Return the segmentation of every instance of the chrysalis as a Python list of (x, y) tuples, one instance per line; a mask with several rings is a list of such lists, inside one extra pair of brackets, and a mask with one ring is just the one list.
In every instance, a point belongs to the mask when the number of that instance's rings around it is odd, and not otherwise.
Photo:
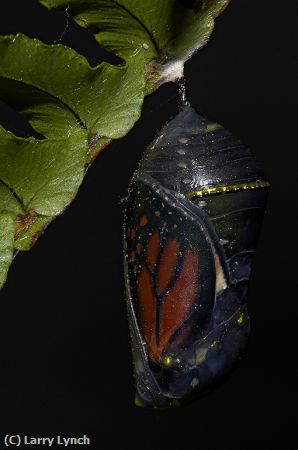
[(252, 153), (227, 131), (196, 113), (187, 103), (178, 115), (166, 125), (145, 153), (131, 181), (125, 217), (125, 268), (127, 301), (136, 388), (136, 405), (162, 408), (183, 404), (209, 389), (232, 369), (244, 350), (249, 333), (249, 318), (247, 310), (247, 291), (253, 257), (263, 217), (269, 183), (265, 180), (263, 172)]

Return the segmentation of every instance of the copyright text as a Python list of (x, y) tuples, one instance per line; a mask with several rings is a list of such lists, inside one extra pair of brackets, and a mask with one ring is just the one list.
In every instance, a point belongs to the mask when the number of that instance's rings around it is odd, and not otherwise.
[(91, 445), (91, 438), (85, 435), (78, 437), (64, 437), (59, 435), (52, 437), (38, 437), (26, 435), (14, 434), (16, 435), (10, 434), (12, 435), (6, 434), (4, 437), (2, 442), (7, 446), (14, 446), (19, 447), (20, 445), (37, 446), (41, 445), (44, 446), (51, 447), (54, 445), (60, 445), (66, 447), (73, 445)]

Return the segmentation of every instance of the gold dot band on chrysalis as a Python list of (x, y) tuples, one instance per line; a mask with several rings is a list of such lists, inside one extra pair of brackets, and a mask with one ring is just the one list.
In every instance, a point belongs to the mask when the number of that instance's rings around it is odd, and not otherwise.
[(230, 192), (234, 192), (242, 190), (247, 190), (259, 188), (266, 188), (270, 186), (270, 183), (267, 181), (256, 181), (252, 182), (244, 183), (233, 184), (235, 185), (218, 186), (196, 190), (186, 193), (186, 198), (192, 199), (209, 195), (221, 194)]

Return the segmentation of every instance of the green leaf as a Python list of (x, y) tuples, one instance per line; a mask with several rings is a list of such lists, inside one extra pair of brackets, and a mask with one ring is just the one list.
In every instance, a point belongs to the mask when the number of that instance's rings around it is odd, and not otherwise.
[(16, 217), (24, 213), (24, 211), (20, 203), (16, 198), (12, 191), (10, 190), (8, 186), (5, 185), (3, 181), (0, 181), (0, 214), (5, 213), (9, 213), (12, 217)]
[[(50, 118), (51, 122), (47, 128), (52, 129), (57, 137), (56, 126), (61, 127), (60, 121), (63, 120), (64, 137), (80, 132), (82, 128), (88, 131), (88, 135), (94, 133), (111, 138), (121, 138), (139, 117), (143, 99), (144, 81), (141, 76), (135, 76), (129, 67), (119, 67), (104, 63), (92, 69), (86, 59), (70, 48), (60, 45), (47, 46), (36, 39), (32, 39), (20, 34), (16, 36), (5, 36), (0, 38), (0, 56), (1, 60), (0, 73), (0, 84), (4, 83), (0, 91), (5, 92), (5, 80), (8, 79), (23, 84), (19, 89), (20, 94), (24, 89), (24, 97), (23, 104), (29, 101), (31, 110), (38, 117), (34, 123), (29, 117), (29, 121), (39, 131), (40, 123)], [(12, 88), (4, 96), (4, 100), (12, 106), (18, 109), (18, 102)], [(31, 95), (31, 88), (36, 88), (36, 95)], [(55, 109), (59, 110), (56, 117), (52, 117)], [(42, 121), (39, 115), (43, 115)]]
[(45, 216), (38, 216), (29, 213), (25, 216), (21, 216), (15, 223), (15, 239), (14, 246), (16, 250), (29, 250), (34, 244), (39, 237), (44, 231), (50, 222), (51, 222), (52, 218)]
[(39, 0), (47, 8), (67, 8), (80, 26), (92, 29), (100, 46), (122, 58), (124, 64), (117, 66), (104, 62), (92, 68), (85, 58), (70, 48), (59, 44), (47, 45), (36, 39), (31, 39), (21, 34), (14, 36), (0, 36), (0, 98), (28, 120), (35, 133), (31, 138), (18, 137), (0, 126), (0, 288), (4, 282), (14, 250), (28, 250), (51, 221), (66, 208), (76, 195), (88, 165), (111, 140), (121, 138), (131, 129), (140, 116), (144, 96), (161, 84), (181, 77), (184, 63), (210, 36), (215, 18), (228, 2), (228, 0), (208, 0), (202, 1), (175, 0)]
[(71, 199), (75, 195), (84, 175), (84, 166), (86, 158), (84, 142), (79, 141), (76, 136), (61, 140), (40, 140), (32, 138), (26, 139), (18, 138), (0, 127), (0, 138), (1, 142), (0, 155), (1, 164), (0, 169), (0, 180), (10, 187), (24, 212), (34, 211), (38, 214), (50, 216), (60, 213)]
[(7, 214), (0, 214), (0, 289), (5, 282), (8, 270), (12, 260), (13, 256), (13, 251), (14, 229), (14, 225), (13, 220), (11, 216)]
[(70, 8), (70, 12), (79, 25), (86, 28), (90, 27), (99, 29), (95, 36), (100, 45), (109, 51), (114, 53), (128, 61), (137, 59), (147, 63), (147, 90), (164, 82), (174, 81), (182, 76), (184, 63), (189, 57), (206, 43), (212, 32), (214, 24), (214, 20), (227, 5), (230, 0), (205, 0), (199, 1), (167, 0), (38, 0), (49, 9), (58, 8)]

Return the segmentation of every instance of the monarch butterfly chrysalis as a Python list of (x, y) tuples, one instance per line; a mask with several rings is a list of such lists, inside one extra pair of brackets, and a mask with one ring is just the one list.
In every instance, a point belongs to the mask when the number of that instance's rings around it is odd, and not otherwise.
[(130, 185), (125, 217), (124, 237), (125, 243), (125, 269), (127, 300), (136, 387), (136, 405), (162, 408), (181, 404), (204, 392), (231, 370), (244, 350), (249, 332), (249, 317), (247, 311), (247, 290), (253, 257), (264, 212), (269, 185), (253, 154), (226, 130), (196, 113), (189, 104), (185, 104), (179, 114), (164, 127), (144, 155)]

